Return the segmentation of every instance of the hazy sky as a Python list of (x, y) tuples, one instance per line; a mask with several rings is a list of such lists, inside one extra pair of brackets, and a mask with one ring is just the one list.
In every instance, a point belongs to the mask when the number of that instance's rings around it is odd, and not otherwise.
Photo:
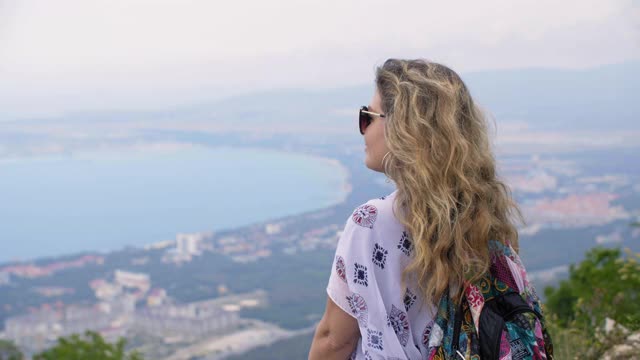
[(640, 58), (640, 1), (622, 0), (526, 0), (440, 1), (256, 0), (219, 1), (213, 0), (108, 0), (0, 0), (0, 121), (31, 116), (48, 116), (66, 112), (93, 109), (155, 109), (258, 90), (286, 87), (337, 87), (372, 82), (373, 68), (388, 57), (424, 57), (450, 65), (459, 72), (501, 68), (544, 67), (582, 68)]

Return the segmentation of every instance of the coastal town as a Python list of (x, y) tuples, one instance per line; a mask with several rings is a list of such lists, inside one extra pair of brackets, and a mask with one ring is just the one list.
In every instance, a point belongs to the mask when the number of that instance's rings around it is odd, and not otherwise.
[[(58, 286), (41, 286), (31, 289), (45, 299), (52, 299), (41, 303), (38, 308), (30, 307), (28, 313), (7, 318), (1, 337), (11, 340), (27, 354), (34, 354), (53, 345), (58, 338), (89, 330), (98, 331), (110, 340), (135, 334), (145, 337), (147, 342), (158, 342), (153, 351), (164, 348), (167, 355), (173, 351), (234, 332), (241, 349), (246, 347), (246, 337), (251, 337), (253, 345), (269, 342), (298, 332), (291, 332), (255, 319), (242, 318), (237, 314), (244, 308), (264, 307), (268, 301), (267, 293), (261, 289), (241, 294), (230, 294), (224, 283), (217, 285), (217, 297), (190, 303), (176, 303), (167, 289), (155, 287), (150, 274), (121, 269), (117, 269), (107, 277), (93, 279), (87, 284), (94, 294), (94, 302), (83, 304), (68, 304), (56, 299), (65, 294), (74, 294), (75, 288)], [(168, 267), (178, 267), (208, 253), (226, 256), (234, 262), (242, 264), (268, 257), (277, 249), (291, 256), (298, 252), (334, 248), (340, 231), (337, 224), (310, 229), (299, 234), (286, 231), (287, 221), (267, 223), (238, 233), (216, 234), (209, 232), (203, 233), (177, 234), (175, 240), (150, 244), (129, 261), (130, 268), (142, 267), (149, 262), (151, 256), (145, 253), (160, 253), (161, 262)], [(81, 269), (87, 265), (100, 266), (105, 264), (105, 255), (83, 255), (75, 259), (49, 263), (45, 265), (19, 264), (2, 267), (0, 271), (3, 286), (11, 286), (11, 279), (44, 279), (61, 272)], [(218, 353), (220, 357), (239, 350), (225, 345)], [(272, 334), (261, 341), (255, 341), (254, 337), (262, 333)], [(190, 358), (194, 353), (186, 351), (184, 359)], [(2, 304), (8, 310), (12, 304)]]
[[(168, 269), (179, 269), (206, 256), (221, 256), (240, 266), (256, 263), (274, 256), (291, 256), (322, 250), (329, 253), (334, 250), (344, 224), (335, 219), (345, 219), (345, 210), (334, 207), (313, 212), (221, 232), (179, 233), (171, 240), (149, 244), (107, 273), (95, 270), (105, 267), (108, 262), (106, 254), (88, 254), (37, 264), (33, 262), (15, 263), (0, 267), (0, 289), (17, 285), (26, 286), (31, 281), (38, 281), (38, 285), (30, 286), (28, 290), (41, 299), (38, 307), (30, 306), (25, 313), (7, 316), (0, 338), (11, 340), (27, 354), (34, 354), (54, 344), (57, 338), (89, 330), (98, 331), (108, 339), (126, 337), (133, 340), (133, 344), (155, 358), (187, 359), (197, 356), (216, 359), (249, 350), (247, 339), (255, 346), (291, 336), (313, 328), (294, 331), (256, 318), (242, 316), (242, 311), (269, 307), (270, 293), (260, 288), (240, 293), (229, 290), (229, 284), (217, 283), (211, 297), (189, 302), (179, 302), (170, 288), (158, 286), (153, 273), (137, 270), (155, 262)], [(612, 175), (595, 177), (566, 172), (566, 166), (559, 171), (534, 158), (537, 167), (532, 171), (530, 164), (505, 165), (504, 170), (515, 193), (523, 199), (522, 206), (528, 225), (520, 230), (522, 236), (533, 236), (544, 229), (574, 229), (602, 226), (621, 221), (632, 221), (640, 216), (638, 209), (627, 209), (615, 202), (623, 191), (640, 193), (640, 189), (631, 185), (630, 179)], [(67, 303), (60, 299), (81, 293), (81, 288), (46, 283), (48, 279), (67, 272), (84, 270), (103, 275), (91, 279), (84, 285), (91, 290), (92, 298), (76, 303)], [(594, 238), (597, 243), (622, 241), (622, 236), (603, 231)], [(11, 313), (15, 303), (1, 303), (0, 307), (7, 313)], [(640, 231), (635, 229), (631, 238), (640, 238)], [(568, 175), (572, 178), (573, 184), (566, 183)], [(220, 345), (223, 337), (227, 339), (224, 346)], [(558, 269), (548, 269), (554, 275)]]

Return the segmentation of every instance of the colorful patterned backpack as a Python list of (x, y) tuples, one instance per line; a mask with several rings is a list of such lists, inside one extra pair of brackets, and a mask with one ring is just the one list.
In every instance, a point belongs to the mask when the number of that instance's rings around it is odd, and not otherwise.
[(462, 300), (458, 303), (448, 295), (444, 296), (439, 303), (438, 311), (430, 332), (426, 334), (429, 348), (428, 360), (466, 359), (479, 360), (492, 360), (553, 359), (553, 349), (551, 339), (547, 331), (542, 313), (538, 296), (529, 282), (524, 268), (519, 257), (509, 244), (505, 245), (497, 241), (490, 241), (491, 271), (478, 281), (466, 284)]

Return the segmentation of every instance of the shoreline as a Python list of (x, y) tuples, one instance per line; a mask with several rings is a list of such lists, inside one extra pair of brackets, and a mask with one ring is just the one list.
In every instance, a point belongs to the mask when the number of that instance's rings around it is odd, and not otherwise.
[[(82, 151), (76, 156), (83, 159), (87, 154), (96, 153), (102, 153), (112, 151), (116, 152), (134, 149), (144, 152), (150, 149), (163, 151), (167, 150), (174, 151), (186, 148), (216, 150), (264, 151), (274, 154), (284, 154), (288, 156), (304, 157), (334, 167), (340, 173), (341, 184), (337, 190), (341, 194), (319, 207), (300, 211), (295, 214), (268, 217), (237, 226), (226, 226), (216, 230), (206, 229), (187, 233), (199, 233), (235, 231), (283, 218), (299, 216), (313, 212), (323, 211), (344, 203), (352, 192), (351, 173), (347, 166), (338, 159), (309, 152), (297, 152), (290, 150), (260, 146), (210, 146), (201, 144), (174, 142), (161, 142), (141, 145), (113, 147), (107, 148), (101, 147), (88, 151)], [(127, 244), (109, 249), (81, 249), (77, 251), (51, 255), (46, 255), (24, 258), (0, 260), (0, 269), (10, 266), (32, 264), (36, 262), (54, 262), (58, 259), (92, 254), (97, 255), (105, 255), (131, 248), (143, 250), (151, 248), (158, 244), (174, 241), (176, 239), (160, 239), (142, 244)], [(0, 166), (4, 163), (9, 162), (30, 161), (34, 159), (45, 157), (53, 157), (57, 159), (63, 159), (65, 155), (73, 158), (77, 155), (70, 155), (66, 152), (41, 154), (34, 156), (29, 156), (13, 159), (0, 159)], [(176, 229), (174, 235), (186, 232)]]

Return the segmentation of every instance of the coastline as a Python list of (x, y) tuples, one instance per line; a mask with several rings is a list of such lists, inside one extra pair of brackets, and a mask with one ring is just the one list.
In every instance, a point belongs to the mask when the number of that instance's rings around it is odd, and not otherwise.
[[(102, 146), (93, 150), (86, 150), (70, 156), (84, 157), (92, 153), (103, 153), (107, 151), (124, 151), (133, 149), (141, 151), (154, 150), (173, 150), (187, 148), (200, 148), (209, 150), (252, 151), (268, 152), (275, 154), (283, 154), (290, 156), (304, 157), (330, 166), (339, 174), (340, 183), (338, 196), (332, 197), (320, 207), (307, 209), (290, 215), (278, 215), (261, 219), (237, 226), (224, 226), (214, 232), (232, 231), (253, 226), (257, 224), (267, 223), (282, 217), (290, 217), (307, 213), (325, 210), (345, 202), (352, 192), (351, 173), (345, 164), (338, 159), (309, 152), (297, 152), (279, 148), (252, 146), (211, 146), (191, 143), (171, 142), (162, 142), (145, 145), (124, 146), (106, 149)], [(150, 242), (117, 246), (110, 249), (99, 248), (91, 249), (79, 249), (75, 251), (49, 255), (38, 255), (34, 257), (17, 257), (0, 260), (0, 268), (20, 264), (27, 264), (42, 261), (49, 261), (53, 262), (60, 258), (66, 258), (88, 254), (98, 254), (102, 255), (123, 250), (127, 248), (134, 248), (145, 249), (161, 243), (173, 241), (166, 238), (162, 238)], [(65, 153), (56, 153), (40, 154), (35, 157), (52, 157), (56, 158), (69, 154)], [(199, 233), (212, 232), (211, 228), (198, 231), (189, 231), (189, 233)], [(26, 157), (18, 159), (11, 159), (17, 161), (23, 160), (31, 161), (34, 157)], [(185, 233), (179, 229), (175, 229), (174, 234)]]

